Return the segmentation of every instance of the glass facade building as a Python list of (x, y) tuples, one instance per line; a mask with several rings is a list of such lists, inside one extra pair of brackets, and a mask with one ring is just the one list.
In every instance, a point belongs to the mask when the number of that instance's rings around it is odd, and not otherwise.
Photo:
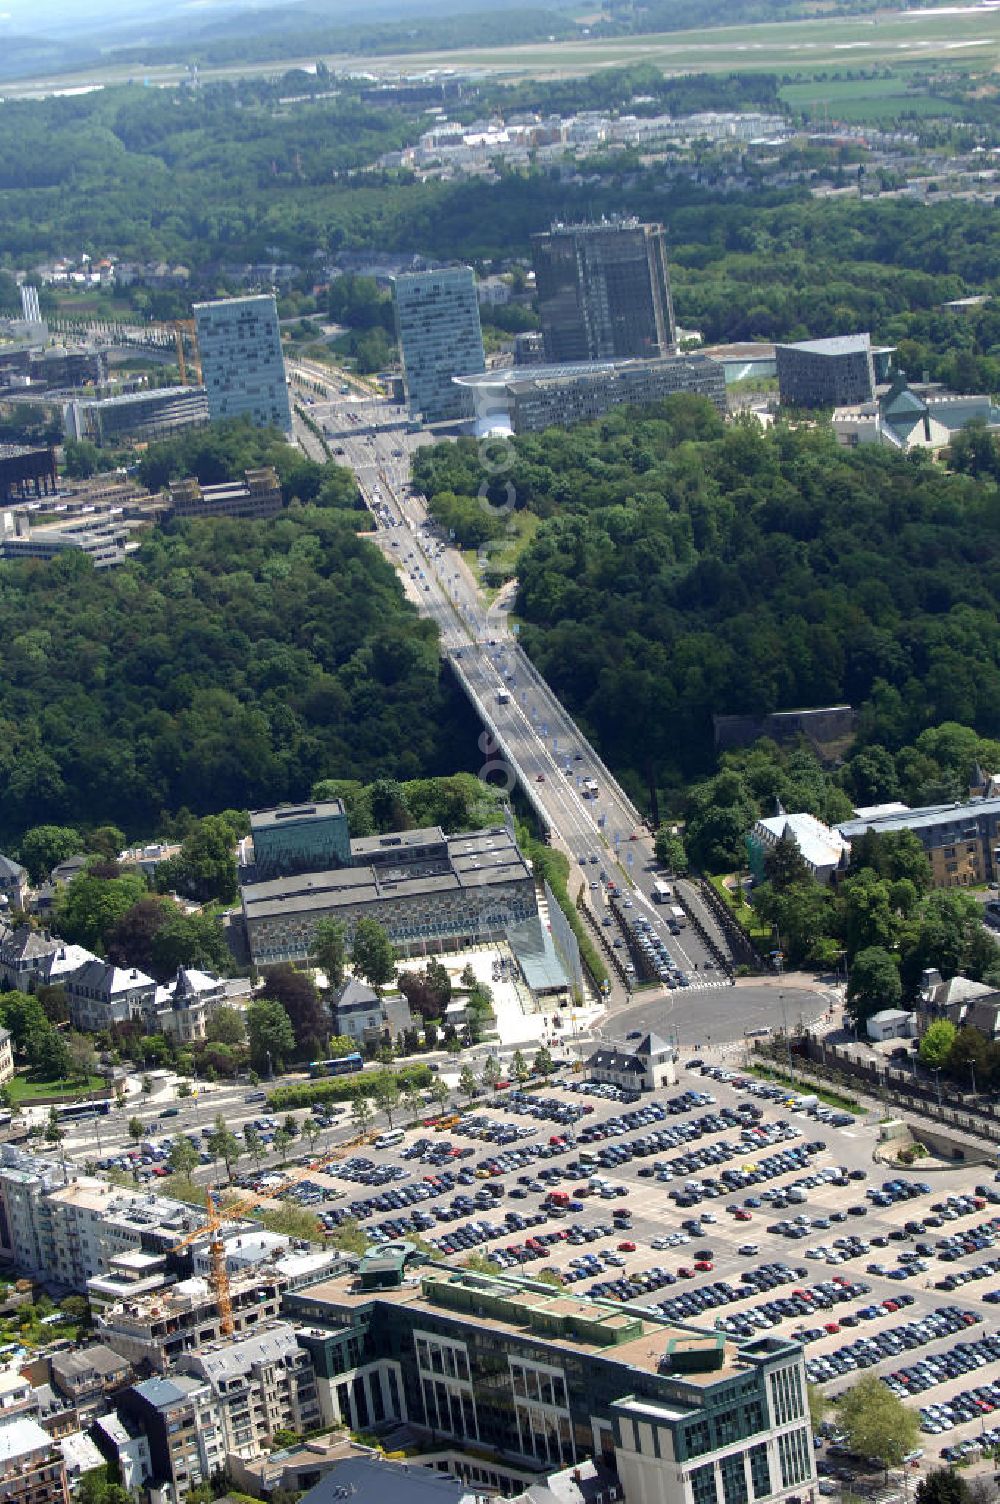
[(292, 420), (274, 295), (262, 295), (193, 304), (204, 387), (207, 391), (209, 415), (212, 421), (233, 417), (248, 417), (256, 427), (275, 427), (288, 436), (292, 431)]
[(676, 331), (668, 271), (664, 226), (627, 219), (594, 224), (554, 225), (549, 232), (532, 236), (532, 250), (546, 358), (557, 363), (607, 359), (647, 359), (671, 355), (676, 347)]
[(453, 376), (480, 373), (485, 367), (478, 301), (473, 270), (465, 266), (397, 276), (393, 284), (395, 316), (402, 356), (410, 417), (420, 416), (427, 423), (462, 420), (472, 416), (472, 395), (452, 382)]
[(286, 1294), (285, 1315), (300, 1324), (298, 1339), (312, 1354), (325, 1421), (360, 1427), (404, 1420), (433, 1441), (482, 1448), (511, 1465), (547, 1472), (593, 1457), (615, 1468), (630, 1504), (747, 1504), (811, 1497), (816, 1483), (801, 1346), (767, 1337), (737, 1344), (714, 1333), (679, 1329), (644, 1311), (572, 1297), (518, 1276), (479, 1276), (442, 1267), (392, 1289), (362, 1295), (348, 1276)]

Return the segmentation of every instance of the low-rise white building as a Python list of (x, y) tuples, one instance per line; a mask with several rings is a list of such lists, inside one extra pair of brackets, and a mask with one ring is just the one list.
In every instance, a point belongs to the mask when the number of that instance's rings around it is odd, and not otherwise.
[(867, 1018), (866, 1028), (869, 1039), (875, 1042), (880, 1042), (892, 1039), (907, 1039), (917, 1037), (916, 1016), (913, 1012), (902, 1009), (883, 1009)]

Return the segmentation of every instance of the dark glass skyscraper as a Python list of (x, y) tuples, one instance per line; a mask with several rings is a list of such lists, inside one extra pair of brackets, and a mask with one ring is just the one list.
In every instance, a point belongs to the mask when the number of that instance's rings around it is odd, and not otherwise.
[(533, 263), (547, 359), (554, 362), (573, 362), (614, 358), (654, 358), (675, 353), (676, 333), (669, 279), (665, 233), (662, 226), (629, 219), (596, 224), (554, 225), (549, 232), (533, 236)]

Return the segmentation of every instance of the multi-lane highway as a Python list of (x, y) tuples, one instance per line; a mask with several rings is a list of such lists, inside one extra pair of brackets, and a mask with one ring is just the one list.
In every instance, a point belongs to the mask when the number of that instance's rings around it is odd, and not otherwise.
[(651, 899), (655, 867), (652, 839), (638, 812), (555, 695), (519, 647), (506, 615), (507, 592), (485, 607), (467, 563), (429, 517), (424, 500), (410, 484), (410, 459), (415, 448), (434, 439), (427, 431), (409, 432), (399, 407), (357, 391), (343, 392), (343, 384), (314, 368), (293, 365), (291, 375), (310, 399), (309, 414), (323, 431), (336, 459), (350, 466), (377, 525), (376, 541), (400, 572), (407, 594), (438, 627), (442, 650), (488, 731), (482, 748), (484, 775), (495, 781), (516, 779), (555, 843), (573, 862), (572, 891), (583, 882), (586, 899), (600, 925), (606, 914), (606, 891), (599, 872), (624, 882), (693, 984), (718, 985), (721, 979), (711, 969), (711, 954), (691, 927), (673, 935), (662, 911)]

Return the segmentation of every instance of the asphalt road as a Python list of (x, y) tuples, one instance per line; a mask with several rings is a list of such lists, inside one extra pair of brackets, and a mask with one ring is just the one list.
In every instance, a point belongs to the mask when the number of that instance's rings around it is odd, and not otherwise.
[[(409, 481), (411, 454), (434, 435), (406, 432), (400, 425), (401, 410), (387, 402), (343, 395), (328, 381), (329, 399), (315, 398), (310, 412), (330, 437), (337, 458), (350, 465), (379, 528), (375, 540), (398, 569), (408, 596), (438, 627), (443, 650), (474, 703), (496, 730), (498, 743), (480, 740), (484, 776), (495, 782), (516, 778), (574, 867), (570, 891), (586, 881), (585, 896), (599, 924), (606, 912), (604, 890), (589, 887), (602, 867), (620, 882), (635, 884), (634, 896), (674, 959), (701, 992), (709, 953), (692, 928), (672, 937), (662, 912), (649, 898), (656, 867), (652, 841), (637, 812), (563, 706), (521, 650), (508, 624), (502, 596), (488, 608), (483, 605), (474, 579), (460, 554), (429, 518), (423, 498), (414, 493)], [(628, 993), (616, 987), (609, 1002), (612, 1007), (626, 1005)], [(600, 857), (584, 877), (579, 861), (593, 852)], [(597, 797), (583, 797), (586, 778), (597, 784)], [(707, 986), (718, 989), (718, 978)]]
[(654, 1032), (669, 1040), (676, 1039), (683, 1049), (693, 1053), (697, 1048), (722, 1045), (746, 1038), (754, 1030), (796, 1028), (801, 1021), (805, 1024), (825, 1013), (828, 1004), (825, 995), (797, 988), (787, 988), (780, 992), (772, 986), (741, 984), (708, 990), (680, 989), (665, 998), (658, 995), (638, 1001), (616, 1013), (598, 1032), (609, 1041), (622, 1042), (630, 1031)]

